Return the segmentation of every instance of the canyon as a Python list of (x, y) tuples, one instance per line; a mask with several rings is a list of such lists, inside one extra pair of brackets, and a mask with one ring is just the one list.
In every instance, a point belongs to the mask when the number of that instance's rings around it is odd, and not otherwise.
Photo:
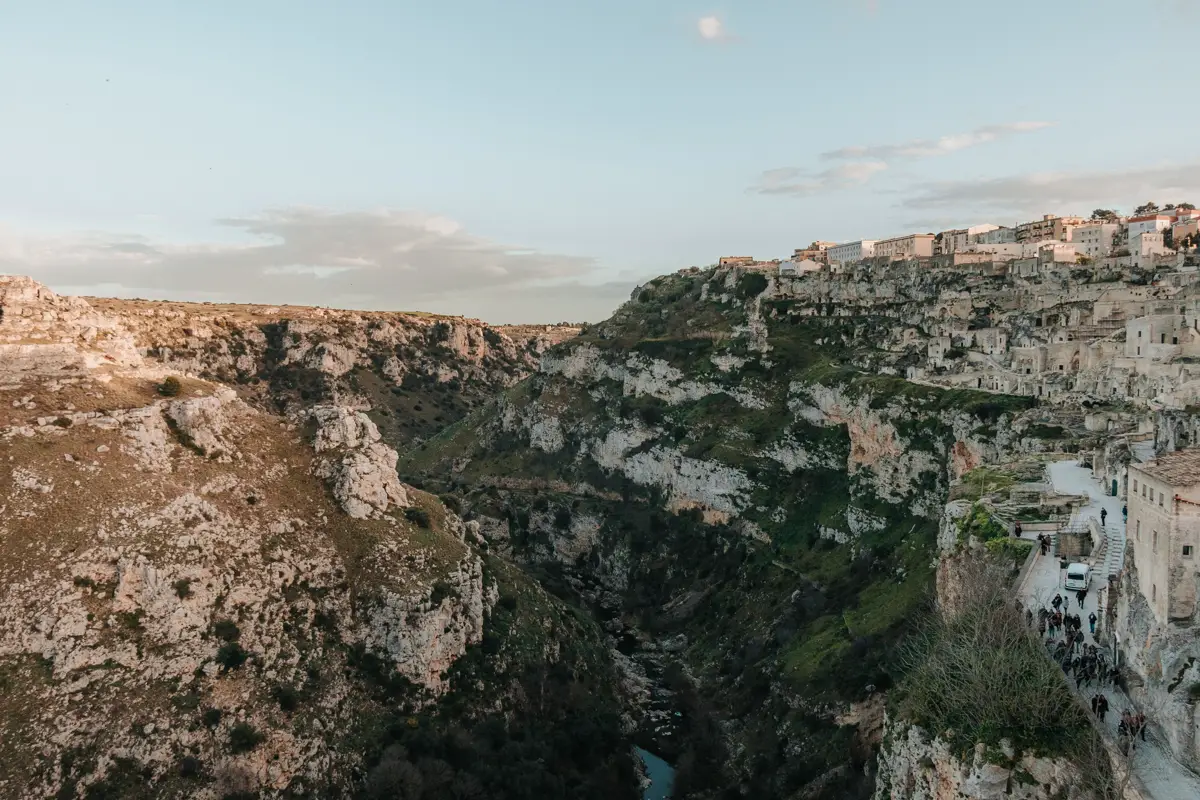
[[(979, 265), (929, 271), (904, 263), (789, 278), (738, 267), (681, 270), (645, 284), (607, 321), (593, 325), (501, 327), (436, 315), (61, 297), (30, 279), (0, 275), (0, 684), (0, 733), (15, 755), (0, 767), (0, 792), (10, 796), (341, 796), (636, 797), (643, 781), (635, 744), (674, 764), (676, 798), (1056, 797), (1077, 781), (1072, 756), (1014, 742), (958, 742), (905, 717), (905, 643), (955, 597), (955, 560), (1017, 562), (971, 526), (978, 476), (1094, 451), (1109, 436), (1140, 437), (1157, 413), (1170, 415), (1171, 448), (1193, 442), (1188, 368), (1082, 360), (1077, 371), (991, 386), (1006, 365), (984, 352), (1000, 331), (1031, 353), (1121, 303), (1192, 308), (1186, 281), (1125, 291), (1067, 275), (1003, 276)], [(1039, 309), (1076, 308), (1061, 331), (1048, 312), (1029, 320), (1029, 296)]]

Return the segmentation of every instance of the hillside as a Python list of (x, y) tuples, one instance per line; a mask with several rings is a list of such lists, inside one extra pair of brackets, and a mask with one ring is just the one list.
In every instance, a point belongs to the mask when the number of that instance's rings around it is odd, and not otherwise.
[[(367, 416), (338, 401), (288, 404), (283, 415), (244, 401), (228, 386), (183, 372), (175, 358), (149, 358), (128, 316), (112, 315), (78, 298), (63, 298), (27, 279), (0, 277), (0, 709), (0, 795), (7, 797), (99, 797), (392, 796), (415, 785), (419, 796), (522, 797), (533, 786), (545, 796), (631, 797), (636, 784), (631, 753), (622, 738), (611, 662), (595, 628), (525, 578), (477, 550), (478, 532), (434, 497), (397, 480), (396, 455)], [(590, 724), (597, 744), (586, 754), (555, 750), (562, 727)], [(528, 731), (531, 717), (541, 721), (523, 749), (501, 753), (507, 732)], [(584, 684), (593, 688), (586, 698), (569, 694)]]

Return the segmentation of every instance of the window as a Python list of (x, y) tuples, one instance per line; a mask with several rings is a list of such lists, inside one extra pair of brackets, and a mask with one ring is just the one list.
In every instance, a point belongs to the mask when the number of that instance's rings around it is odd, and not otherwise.
[(1140, 541), (1140, 520), (1137, 520), (1135, 527), (1135, 533), (1137, 541)]
[(1142, 331), (1139, 330), (1137, 334), (1138, 339), (1142, 338)]
[(1164, 500), (1165, 496), (1161, 491), (1159, 494), (1159, 506), (1162, 507), (1164, 506)]
[(1158, 535), (1156, 530), (1152, 534), (1152, 551), (1157, 554)]
[(1136, 478), (1134, 479), (1133, 480), (1133, 489), (1135, 493), (1137, 492), (1138, 488), (1138, 483)]
[(1152, 585), (1152, 602), (1156, 602), (1156, 585)]
[(1193, 546), (1189, 545), (1184, 545), (1182, 548), (1182, 553), (1183, 557), (1187, 558), (1191, 558), (1193, 553)]
[(1146, 496), (1146, 492), (1147, 488), (1145, 484), (1143, 484), (1142, 487), (1142, 497), (1145, 498)]

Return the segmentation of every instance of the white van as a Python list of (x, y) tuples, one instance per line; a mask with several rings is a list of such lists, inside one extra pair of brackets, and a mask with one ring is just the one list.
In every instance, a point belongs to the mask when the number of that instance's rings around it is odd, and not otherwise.
[(1090, 574), (1090, 568), (1087, 564), (1081, 563), (1072, 563), (1067, 568), (1064, 586), (1067, 590), (1076, 591), (1087, 589), (1089, 588)]

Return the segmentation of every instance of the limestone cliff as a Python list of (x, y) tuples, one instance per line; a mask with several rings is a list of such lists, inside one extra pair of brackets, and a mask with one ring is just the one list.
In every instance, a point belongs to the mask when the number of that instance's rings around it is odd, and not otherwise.
[(885, 724), (883, 742), (879, 757), (875, 800), (1023, 800), (1095, 800), (1097, 794), (1082, 787), (1081, 771), (1067, 760), (1041, 757), (1027, 752), (1017, 752), (1005, 741), (993, 750), (980, 742), (966, 754), (957, 754), (946, 741), (916, 726), (889, 718)]

